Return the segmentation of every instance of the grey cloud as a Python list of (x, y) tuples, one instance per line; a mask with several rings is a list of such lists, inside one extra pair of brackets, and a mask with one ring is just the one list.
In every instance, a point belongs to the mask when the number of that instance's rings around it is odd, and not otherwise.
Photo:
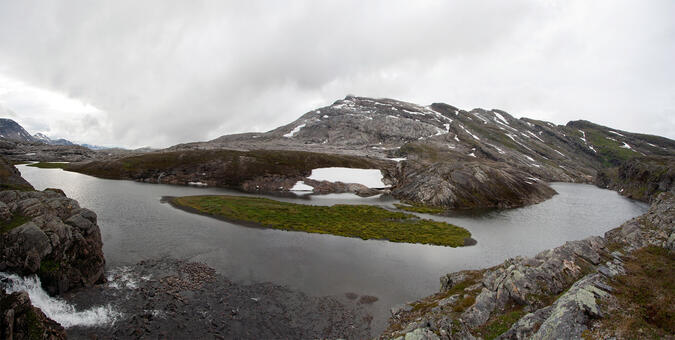
[(517, 116), (529, 116), (561, 123), (581, 118), (623, 129), (675, 137), (673, 68), (670, 61), (675, 54), (675, 25), (667, 14), (675, 12), (675, 5), (668, 1), (554, 1), (544, 2), (519, 0), (474, 2), (402, 1), (242, 1), (173, 1), (57, 2), (0, 2), (0, 72), (37, 86), (55, 90), (94, 105), (105, 113), (105, 120), (89, 128), (98, 132), (81, 130), (82, 123), (69, 123), (76, 139), (100, 135), (93, 143), (132, 146), (167, 146), (175, 143), (209, 139), (228, 133), (269, 129), (291, 121), (312, 108), (327, 104), (347, 94), (398, 98), (424, 104), (440, 100), (465, 108), (479, 107), (502, 108)]

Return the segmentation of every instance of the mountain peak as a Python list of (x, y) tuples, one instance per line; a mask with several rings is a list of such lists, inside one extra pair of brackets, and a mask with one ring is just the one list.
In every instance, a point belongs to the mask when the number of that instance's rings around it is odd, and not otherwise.
[(22, 126), (15, 121), (11, 119), (7, 118), (0, 118), (0, 137), (7, 139), (18, 141), (27, 142), (31, 142), (35, 141), (34, 137), (29, 134)]

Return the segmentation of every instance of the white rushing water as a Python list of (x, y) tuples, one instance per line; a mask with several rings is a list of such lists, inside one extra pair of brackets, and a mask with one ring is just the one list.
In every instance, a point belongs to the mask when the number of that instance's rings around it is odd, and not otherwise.
[(40, 308), (46, 316), (67, 328), (75, 326), (92, 326), (112, 324), (122, 315), (118, 312), (114, 311), (110, 305), (96, 307), (82, 311), (77, 311), (75, 307), (61, 299), (49, 296), (42, 288), (40, 280), (37, 276), (25, 277), (21, 277), (17, 275), (0, 272), (0, 278), (5, 289), (8, 294), (20, 291), (26, 291), (29, 295), (32, 304), (36, 307)]

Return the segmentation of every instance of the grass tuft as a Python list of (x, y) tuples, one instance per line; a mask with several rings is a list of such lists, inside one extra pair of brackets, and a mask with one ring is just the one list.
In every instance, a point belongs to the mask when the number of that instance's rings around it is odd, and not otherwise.
[(10, 231), (15, 228), (20, 226), (30, 221), (30, 218), (22, 215), (17, 214), (12, 216), (12, 218), (6, 221), (0, 223), (0, 234), (3, 234)]
[(414, 204), (412, 205), (401, 204), (395, 203), (397, 204), (394, 204), (398, 209), (406, 211), (413, 212), (431, 214), (439, 214), (445, 211), (444, 209), (440, 208), (421, 205)]

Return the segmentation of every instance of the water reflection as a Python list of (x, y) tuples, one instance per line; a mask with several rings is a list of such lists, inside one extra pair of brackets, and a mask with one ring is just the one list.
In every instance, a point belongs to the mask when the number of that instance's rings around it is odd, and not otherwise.
[[(243, 227), (204, 216), (187, 213), (160, 202), (162, 196), (214, 194), (242, 194), (224, 189), (150, 184), (99, 179), (58, 169), (43, 169), (19, 166), (23, 176), (39, 190), (49, 187), (60, 187), (70, 197), (98, 213), (104, 244), (104, 250), (108, 268), (132, 264), (146, 258), (171, 257), (205, 262), (231, 279), (242, 282), (269, 281), (318, 295), (342, 295), (347, 292), (377, 296), (380, 300), (372, 306), (376, 324), (382, 326), (392, 305), (410, 301), (437, 291), (441, 274), (459, 270), (492, 266), (517, 255), (533, 255), (542, 250), (560, 245), (566, 241), (600, 234), (647, 210), (645, 204), (626, 199), (616, 193), (589, 185), (562, 183), (552, 183), (553, 188), (560, 194), (545, 202), (525, 208), (497, 211), (464, 213), (445, 216), (420, 215), (425, 217), (448, 222), (467, 228), (478, 242), (476, 246), (456, 248), (355, 239), (335, 236)], [(364, 198), (349, 193), (307, 197), (277, 196), (272, 198), (290, 202), (320, 205), (345, 204), (370, 204), (391, 207), (396, 201), (388, 197), (377, 196)]]

